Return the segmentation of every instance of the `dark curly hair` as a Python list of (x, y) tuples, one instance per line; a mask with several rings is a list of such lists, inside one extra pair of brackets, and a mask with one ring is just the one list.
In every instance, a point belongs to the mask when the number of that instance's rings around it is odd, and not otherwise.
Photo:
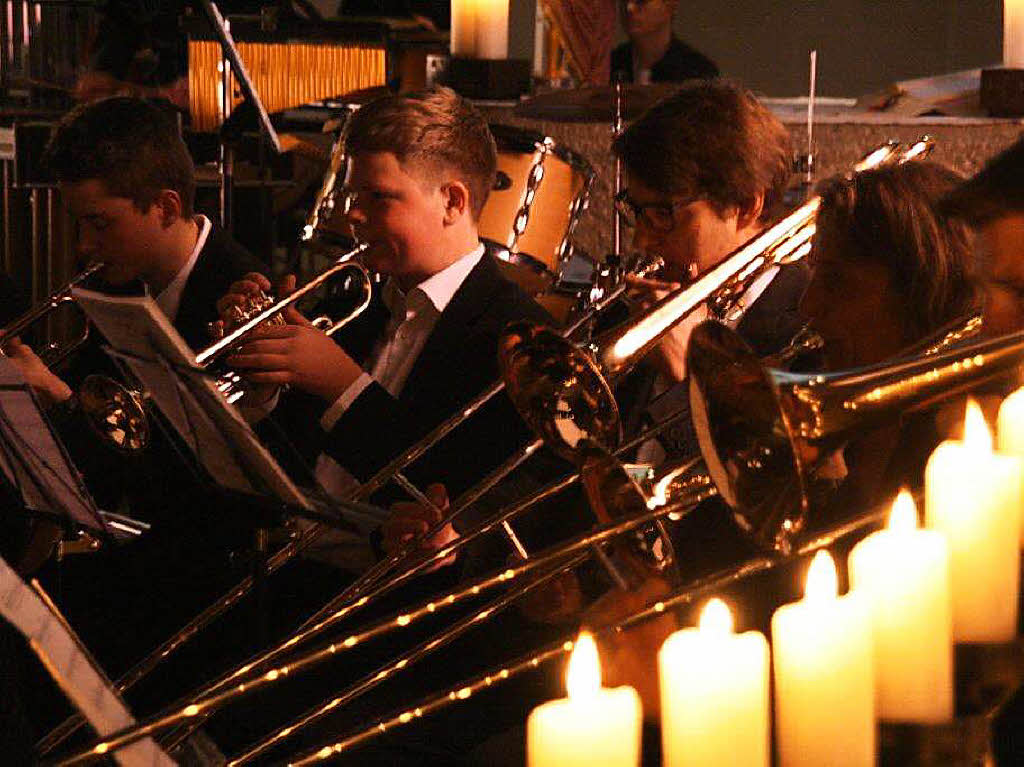
[(976, 310), (980, 304), (979, 286), (969, 229), (963, 221), (945, 216), (938, 211), (939, 201), (963, 180), (958, 174), (934, 162), (916, 161), (861, 172), (852, 177), (835, 177), (824, 182), (820, 189), (821, 203), (817, 217), (818, 232), (824, 240), (841, 243), (838, 251), (855, 259), (869, 259), (885, 265), (893, 276), (893, 283), (904, 299), (904, 324), (910, 339), (921, 339), (943, 326)]
[(613, 150), (628, 171), (653, 190), (667, 196), (690, 197), (707, 201), (720, 212), (732, 206), (744, 211), (753, 210), (758, 198), (763, 198), (762, 216), (769, 216), (780, 200), (791, 173), (793, 155), (789, 133), (779, 120), (746, 89), (727, 80), (718, 79), (685, 83), (679, 91), (653, 106), (615, 140)]
[(183, 217), (192, 217), (195, 192), (194, 166), (176, 123), (166, 111), (141, 99), (126, 97), (113, 97), (76, 107), (62, 118), (48, 144), (44, 158), (45, 166), (62, 182), (101, 181), (110, 195), (130, 199), (140, 211), (147, 211), (162, 190), (171, 189), (181, 197)]

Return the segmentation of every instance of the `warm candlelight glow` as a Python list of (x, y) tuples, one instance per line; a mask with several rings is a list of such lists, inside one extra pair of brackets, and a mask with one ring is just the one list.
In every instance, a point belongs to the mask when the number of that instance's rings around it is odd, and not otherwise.
[(808, 571), (804, 597), (809, 601), (814, 600), (824, 600), (835, 599), (838, 593), (838, 580), (834, 562), (830, 554), (824, 550), (819, 550), (814, 557)]
[(991, 453), (993, 449), (993, 442), (992, 435), (980, 407), (973, 398), (969, 398), (967, 403), (964, 426), (963, 442), (969, 449), (981, 452)]
[(702, 633), (720, 635), (727, 635), (732, 633), (734, 624), (732, 614), (725, 602), (718, 598), (712, 598), (705, 606), (701, 613), (699, 621), (699, 628)]
[(888, 523), (888, 529), (893, 531), (906, 532), (915, 530), (918, 526), (917, 510), (912, 496), (908, 490), (902, 489), (894, 501), (891, 514)]
[(1004, 0), (1003, 49), (1003, 63), (1006, 68), (1024, 68), (1024, 0)]
[(580, 635), (576, 642), (568, 664), (566, 679), (566, 686), (569, 699), (580, 699), (594, 696), (601, 686), (601, 676), (599, 659), (596, 644), (592, 635), (584, 630)]
[(633, 688), (626, 686), (607, 688), (601, 686), (598, 652), (593, 636), (582, 631), (570, 657), (566, 676), (567, 698), (549, 701), (534, 709), (527, 720), (527, 767), (591, 767), (596, 764), (612, 767), (638, 767), (640, 758), (640, 735), (642, 712), (639, 696)]

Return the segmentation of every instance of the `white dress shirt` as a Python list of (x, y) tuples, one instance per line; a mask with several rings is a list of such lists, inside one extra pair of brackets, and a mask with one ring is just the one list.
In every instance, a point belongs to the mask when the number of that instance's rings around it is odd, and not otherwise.
[(330, 431), (345, 411), (372, 382), (376, 381), (393, 396), (399, 396), (408, 377), (439, 317), (471, 271), (485, 254), (483, 244), (415, 287), (405, 295), (394, 280), (388, 280), (381, 296), (391, 315), (383, 337), (375, 346), (365, 365), (369, 372), (361, 375), (322, 416), (321, 424), (326, 431)]
[(168, 319), (173, 323), (177, 317), (185, 285), (195, 266), (199, 255), (203, 248), (212, 228), (211, 220), (199, 213), (194, 219), (199, 228), (198, 238), (189, 258), (165, 289), (155, 297), (155, 301)]
[[(365, 363), (366, 370), (328, 409), (321, 418), (321, 426), (329, 432), (348, 408), (371, 383), (377, 382), (393, 396), (399, 396), (429, 336), (447, 305), (484, 254), (484, 245), (480, 246), (404, 294), (393, 279), (384, 285), (382, 297), (391, 314), (384, 335), (376, 345)], [(320, 454), (315, 469), (315, 475), (320, 484), (333, 496), (338, 497), (355, 487), (356, 480), (330, 456)]]

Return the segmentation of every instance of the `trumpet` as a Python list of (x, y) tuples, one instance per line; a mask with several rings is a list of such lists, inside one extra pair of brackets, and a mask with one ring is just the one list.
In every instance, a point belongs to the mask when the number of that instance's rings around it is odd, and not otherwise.
[[(12, 337), (20, 335), (34, 325), (44, 320), (52, 313), (68, 303), (73, 303), (72, 290), (86, 282), (89, 278), (104, 268), (104, 264), (97, 262), (89, 265), (81, 272), (39, 304), (23, 314), (0, 330), (0, 345)], [(89, 336), (89, 324), (85, 323), (81, 332), (72, 342), (63, 347), (50, 343), (37, 354), (45, 366), (51, 368), (59, 364), (86, 342)]]
[[(84, 379), (76, 395), (76, 402), (93, 432), (104, 442), (121, 452), (133, 452), (146, 448), (150, 437), (149, 423), (140, 392), (106, 375), (92, 374)], [(74, 304), (73, 289), (82, 285), (105, 266), (102, 262), (94, 262), (42, 302), (0, 330), (0, 345), (4, 340), (20, 335), (66, 304)], [(60, 364), (87, 342), (90, 335), (90, 324), (85, 321), (79, 334), (64, 346), (50, 342), (37, 354), (47, 368), (52, 368)]]
[[(275, 301), (265, 294), (259, 294), (251, 298), (248, 305), (235, 311), (233, 328), (197, 354), (195, 358), (196, 367), (207, 369), (216, 368), (223, 359), (247, 341), (256, 329), (265, 324), (283, 324), (282, 312), (332, 279), (341, 279), (345, 285), (354, 280), (358, 282), (360, 298), (344, 316), (335, 320), (325, 316), (316, 317), (311, 324), (326, 335), (331, 336), (364, 311), (372, 299), (372, 281), (366, 268), (356, 259), (370, 247), (364, 243), (338, 257), (332, 265), (287, 296)], [(244, 383), (238, 373), (223, 369), (217, 376), (217, 387), (230, 403), (235, 403), (246, 394)]]

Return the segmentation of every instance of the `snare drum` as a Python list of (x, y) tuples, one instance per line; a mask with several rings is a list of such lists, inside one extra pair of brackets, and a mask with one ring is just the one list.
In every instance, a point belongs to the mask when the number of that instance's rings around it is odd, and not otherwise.
[(514, 127), (492, 124), (491, 129), (498, 148), (497, 181), (481, 212), (478, 228), (481, 238), (493, 243), (492, 251), (505, 263), (507, 275), (531, 294), (545, 292), (558, 282), (564, 264), (572, 255), (571, 235), (584, 209), (595, 174), (592, 167), (583, 157), (546, 136)]

